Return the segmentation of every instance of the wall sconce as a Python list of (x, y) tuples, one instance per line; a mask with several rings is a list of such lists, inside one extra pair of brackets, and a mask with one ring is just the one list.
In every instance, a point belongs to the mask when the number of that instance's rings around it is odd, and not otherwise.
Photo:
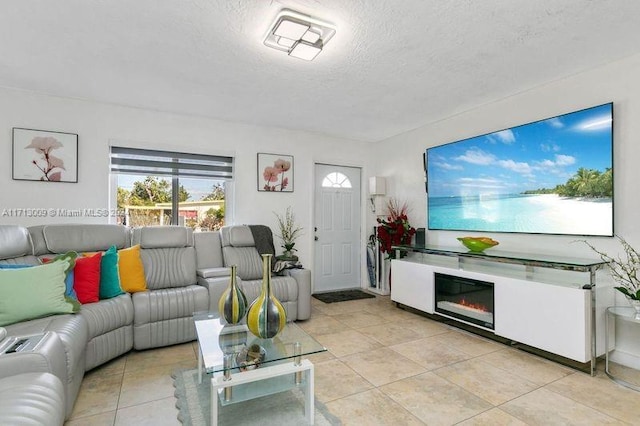
[(375, 197), (380, 196), (384, 196), (386, 193), (386, 181), (384, 177), (369, 177), (369, 189), (371, 208), (373, 213), (376, 213)]

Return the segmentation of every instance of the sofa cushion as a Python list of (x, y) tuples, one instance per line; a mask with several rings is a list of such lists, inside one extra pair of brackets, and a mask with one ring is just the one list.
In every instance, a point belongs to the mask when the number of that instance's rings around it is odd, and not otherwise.
[(148, 289), (161, 289), (188, 286), (196, 283), (195, 250), (193, 246), (187, 247), (149, 249), (141, 249), (141, 257), (144, 267), (145, 277)]
[(76, 306), (65, 298), (65, 281), (66, 275), (65, 271), (70, 264), (66, 261), (62, 261), (49, 264), (27, 268), (7, 270), (0, 270), (0, 326), (54, 314), (71, 313), (77, 310)]
[(14, 225), (0, 225), (0, 259), (6, 259), (20, 257), (34, 254), (29, 233), (27, 229), (23, 227)]
[(192, 316), (195, 311), (206, 311), (209, 307), (208, 291), (205, 287), (197, 285), (134, 293), (132, 297), (134, 308), (134, 348), (138, 350), (195, 340), (195, 328)]
[(198, 232), (194, 233), (194, 243), (196, 250), (196, 264), (198, 269), (214, 268), (223, 267), (224, 265), (222, 251), (220, 231), (214, 231), (212, 232)]
[(133, 323), (133, 307), (130, 295), (125, 293), (110, 299), (83, 305), (80, 314), (87, 322), (89, 340), (95, 337), (106, 333), (113, 330)]
[(134, 228), (132, 236), (132, 245), (139, 244), (143, 249), (150, 248), (167, 248), (186, 247), (194, 245), (193, 238), (193, 229), (179, 226), (148, 226), (141, 228)]
[(140, 254), (140, 245), (136, 245), (129, 248), (120, 250), (118, 252), (118, 263), (121, 285), (124, 291), (131, 293), (147, 290), (144, 267)]
[(220, 229), (222, 244), (223, 247), (227, 246), (242, 247), (251, 247), (255, 246), (253, 235), (250, 228), (247, 226), (227, 226)]
[(262, 278), (262, 260), (255, 247), (237, 247), (227, 246), (222, 248), (225, 261), (225, 266), (229, 267), (233, 265), (237, 265), (237, 275), (243, 280), (253, 280)]
[(93, 224), (89, 225), (71, 224), (61, 224), (59, 225), (47, 225), (42, 228), (42, 232), (48, 250), (53, 253), (61, 253), (73, 250), (80, 252), (89, 252), (106, 250), (115, 245), (117, 249), (129, 246), (129, 233), (128, 228), (120, 225), (107, 225)]
[(99, 299), (100, 273), (102, 253), (97, 253), (86, 257), (79, 257), (76, 261), (76, 265), (74, 271), (74, 289), (76, 292), (79, 302), (83, 304), (97, 302)]

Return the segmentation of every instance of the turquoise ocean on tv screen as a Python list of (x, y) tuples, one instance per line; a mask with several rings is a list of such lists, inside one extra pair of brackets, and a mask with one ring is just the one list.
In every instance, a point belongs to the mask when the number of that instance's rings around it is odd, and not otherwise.
[(427, 215), (429, 229), (438, 230), (539, 233), (578, 235), (613, 235), (613, 103), (590, 108), (430, 148), (426, 152), (428, 191)]
[(611, 199), (589, 200), (572, 200), (550, 195), (505, 194), (505, 195), (457, 197), (437, 197), (429, 199), (429, 228), (435, 230), (457, 230), (485, 232), (508, 232), (586, 235), (610, 235), (613, 215)]

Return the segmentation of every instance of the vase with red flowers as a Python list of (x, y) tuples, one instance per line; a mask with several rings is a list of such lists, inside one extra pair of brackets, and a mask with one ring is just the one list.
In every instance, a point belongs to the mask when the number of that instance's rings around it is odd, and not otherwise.
[(395, 259), (395, 250), (391, 250), (393, 245), (407, 245), (411, 244), (411, 240), (416, 231), (409, 223), (407, 214), (408, 208), (406, 203), (401, 203), (392, 198), (388, 202), (386, 207), (388, 212), (386, 219), (378, 218), (377, 221), (379, 224), (377, 231), (377, 236), (380, 246), (380, 250), (387, 255), (388, 259)]

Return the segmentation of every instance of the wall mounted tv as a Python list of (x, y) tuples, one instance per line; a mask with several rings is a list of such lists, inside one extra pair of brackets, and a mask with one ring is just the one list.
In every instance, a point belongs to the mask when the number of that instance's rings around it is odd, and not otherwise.
[(427, 149), (425, 163), (427, 174), (427, 206), (428, 226), (429, 230), (444, 230), (600, 236), (613, 236), (613, 103), (602, 105)]

